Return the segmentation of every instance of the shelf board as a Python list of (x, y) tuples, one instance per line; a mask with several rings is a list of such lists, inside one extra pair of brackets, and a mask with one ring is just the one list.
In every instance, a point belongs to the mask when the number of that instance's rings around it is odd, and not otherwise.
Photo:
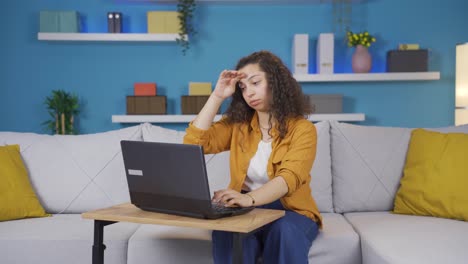
[(175, 41), (180, 36), (177, 34), (163, 34), (141, 33), (47, 33), (40, 32), (38, 35), (38, 40), (61, 41), (129, 41), (152, 42), (171, 42)]
[(354, 73), (332, 74), (294, 74), (294, 78), (299, 82), (340, 82), (363, 81), (412, 81), (435, 80), (440, 80), (440, 72), (403, 72), (399, 73), (395, 72), (389, 73)]
[[(112, 115), (112, 123), (146, 123), (144, 122), (153, 123), (188, 123), (195, 119), (197, 115)], [(365, 121), (365, 114), (361, 113), (341, 113), (339, 114), (315, 114), (309, 115), (308, 120), (315, 122), (327, 120), (346, 121)], [(213, 121), (218, 121), (222, 116), (220, 115), (216, 115)]]

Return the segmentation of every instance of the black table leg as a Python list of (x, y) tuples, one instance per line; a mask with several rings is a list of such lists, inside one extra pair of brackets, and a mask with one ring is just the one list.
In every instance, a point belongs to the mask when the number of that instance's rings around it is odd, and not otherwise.
[(232, 254), (233, 259), (232, 264), (241, 264), (243, 263), (242, 242), (243, 239), (245, 234), (241, 233), (234, 232), (233, 235), (233, 250)]
[(233, 245), (232, 264), (242, 264), (243, 262), (243, 239), (249, 235), (253, 234), (263, 228), (261, 227), (260, 227), (248, 233), (243, 233), (233, 232)]
[(95, 264), (104, 264), (104, 251), (106, 247), (103, 243), (104, 231), (104, 226), (115, 223), (117, 223), (112, 221), (95, 220), (94, 223), (94, 242), (92, 250), (92, 263)]

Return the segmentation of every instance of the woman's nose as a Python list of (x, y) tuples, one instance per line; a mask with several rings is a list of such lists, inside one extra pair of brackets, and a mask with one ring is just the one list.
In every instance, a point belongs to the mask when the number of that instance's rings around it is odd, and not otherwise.
[(247, 89), (246, 93), (248, 97), (252, 97), (255, 93), (254, 89), (252, 87), (248, 87), (245, 89)]

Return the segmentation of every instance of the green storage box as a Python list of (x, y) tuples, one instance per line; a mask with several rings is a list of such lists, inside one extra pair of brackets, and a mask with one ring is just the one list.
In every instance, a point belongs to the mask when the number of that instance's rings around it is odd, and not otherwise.
[(39, 28), (40, 26), (39, 32), (59, 32), (76, 33), (80, 32), (80, 22), (79, 13), (76, 11), (40, 11), (40, 23)]

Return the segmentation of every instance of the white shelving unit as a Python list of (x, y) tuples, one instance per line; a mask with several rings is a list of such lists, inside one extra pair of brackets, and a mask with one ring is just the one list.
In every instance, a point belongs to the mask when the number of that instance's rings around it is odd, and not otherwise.
[(440, 80), (440, 72), (413, 72), (395, 73), (391, 73), (354, 73), (332, 74), (295, 74), (294, 77), (298, 82), (348, 82), (357, 81), (355, 82), (364, 81), (413, 81), (436, 80)]
[(43, 33), (38, 33), (38, 40), (55, 41), (127, 41), (150, 42), (175, 42), (179, 35), (177, 34), (163, 34), (141, 33), (45, 33), (41, 32)]
[[(147, 122), (152, 123), (188, 123), (195, 119), (196, 115), (112, 115), (112, 123), (143, 123)], [(339, 114), (313, 114), (309, 116), (308, 120), (315, 122), (326, 120), (347, 121), (365, 121), (365, 114), (361, 113), (341, 113)], [(216, 115), (213, 121), (218, 121), (221, 117), (221, 115)]]

